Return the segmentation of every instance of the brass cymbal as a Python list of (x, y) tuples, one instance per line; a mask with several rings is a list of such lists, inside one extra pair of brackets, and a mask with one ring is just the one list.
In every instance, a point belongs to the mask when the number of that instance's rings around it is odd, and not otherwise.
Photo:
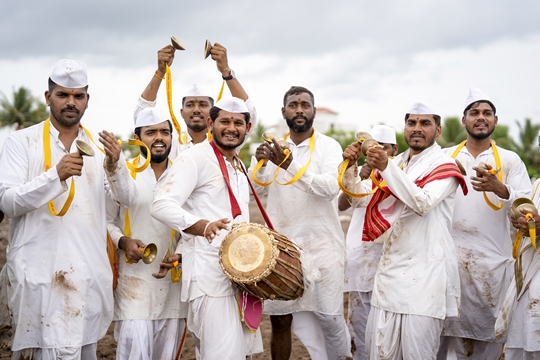
[(366, 140), (368, 139), (372, 139), (372, 137), (369, 133), (361, 131), (358, 131), (355, 136), (358, 142), (362, 143)]
[(372, 138), (367, 138), (369, 139), (365, 139), (362, 143), (361, 148), (363, 154), (366, 155), (369, 148), (374, 147), (384, 149), (384, 147), (380, 145), (379, 144), (376, 140)]
[(467, 175), (467, 174), (465, 169), (459, 160), (455, 159), (456, 164), (458, 167), (460, 171), (463, 176)]
[(95, 156), (95, 153), (91, 146), (85, 142), (80, 140), (76, 140), (76, 146), (77, 148), (79, 153), (83, 156), (87, 156), (91, 157)]
[(530, 199), (523, 197), (519, 198), (518, 198), (512, 202), (511, 206), (511, 210), (513, 214), (516, 219), (525, 216), (521, 211), (522, 210), (526, 211), (528, 213), (538, 213), (538, 212), (534, 204)]
[(209, 55), (210, 57), (212, 46), (209, 40), (207, 38), (206, 40), (204, 50), (204, 56), (205, 60)]
[(178, 50), (185, 50), (185, 48), (182, 43), (173, 36), (171, 36), (171, 42), (174, 48)]

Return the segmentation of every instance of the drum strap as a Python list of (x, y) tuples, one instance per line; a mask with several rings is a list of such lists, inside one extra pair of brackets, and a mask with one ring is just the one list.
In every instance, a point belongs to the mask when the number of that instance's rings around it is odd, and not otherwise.
[[(220, 169), (227, 185), (231, 207), (233, 219), (242, 214), (240, 207), (235, 197), (230, 185), (230, 181), (228, 172), (223, 155), (217, 147), (213, 141), (210, 141), (210, 145), (211, 145), (213, 149), (219, 164)], [(240, 160), (240, 164), (242, 164)]]
[(276, 231), (267, 214), (262, 204), (260, 199), (257, 194), (256, 190), (255, 190), (253, 185), (242, 162), (240, 161), (242, 171), (246, 177), (249, 185), (251, 189), (253, 195), (255, 199), (261, 213), (266, 223), (267, 227), (274, 231)]

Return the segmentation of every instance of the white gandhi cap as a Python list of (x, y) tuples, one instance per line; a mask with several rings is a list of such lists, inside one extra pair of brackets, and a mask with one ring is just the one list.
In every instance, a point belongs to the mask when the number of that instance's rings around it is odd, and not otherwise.
[(194, 96), (201, 96), (208, 97), (212, 98), (212, 97), (209, 92), (208, 92), (197, 84), (193, 84), (193, 86), (185, 93), (183, 97)]
[(230, 97), (232, 98), (225, 98), (219, 101), (215, 104), (215, 106), (222, 110), (224, 110), (233, 113), (244, 113), (249, 112), (249, 111), (244, 101), (240, 99), (235, 97)]
[(146, 126), (150, 126), (154, 125), (159, 124), (165, 121), (169, 121), (169, 117), (164, 113), (154, 107), (149, 107), (144, 109), (138, 114), (135, 125), (136, 128)]
[(380, 143), (387, 144), (397, 144), (396, 135), (396, 131), (392, 128), (388, 126), (384, 125), (376, 125), (370, 130), (369, 134), (373, 137), (373, 139)]
[(50, 78), (53, 82), (60, 86), (67, 88), (82, 88), (88, 86), (87, 77), (87, 72), (86, 65), (77, 61), (70, 59), (60, 59), (53, 69)]
[(415, 102), (407, 112), (409, 114), (428, 114), (441, 116), (439, 112), (433, 104), (426, 102)]
[(493, 103), (490, 97), (484, 93), (481, 89), (474, 87), (470, 87), (469, 89), (469, 93), (466, 100), (464, 108), (465, 109), (470, 105), (478, 101), (488, 101), (491, 103)]

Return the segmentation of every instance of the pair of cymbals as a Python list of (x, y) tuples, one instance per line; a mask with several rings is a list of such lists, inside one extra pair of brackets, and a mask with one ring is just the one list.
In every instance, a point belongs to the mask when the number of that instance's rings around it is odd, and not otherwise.
[[(177, 40), (174, 36), (171, 36), (171, 42), (173, 46), (175, 49), (180, 50), (185, 50), (185, 48), (181, 42)], [(204, 52), (204, 58), (206, 59), (211, 53), (212, 46), (209, 40), (207, 39), (205, 43)]]

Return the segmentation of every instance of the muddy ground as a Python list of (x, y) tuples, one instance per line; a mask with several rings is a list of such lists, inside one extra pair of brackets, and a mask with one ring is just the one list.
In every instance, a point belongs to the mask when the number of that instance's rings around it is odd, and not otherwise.
[[(116, 342), (113, 336), (113, 331), (114, 325), (111, 325), (105, 337), (98, 342), (98, 359), (115, 359), (116, 347)], [(268, 316), (264, 315), (261, 325), (261, 328), (265, 352), (253, 356), (253, 360), (271, 359), (270, 354), (270, 336), (271, 326)], [(6, 260), (7, 232), (9, 220), (5, 219), (0, 225), (0, 268), (4, 266)], [(291, 359), (310, 359), (307, 351), (298, 339), (293, 336), (292, 351)], [(191, 334), (187, 333), (185, 345), (180, 359), (190, 360), (195, 358), (194, 346), (191, 338)], [(262, 218), (255, 204), (250, 207), (250, 216), (252, 222), (263, 223)], [(0, 348), (0, 358), (11, 358), (11, 350)], [(342, 225), (345, 232), (348, 228), (350, 218), (347, 214), (342, 217)]]

